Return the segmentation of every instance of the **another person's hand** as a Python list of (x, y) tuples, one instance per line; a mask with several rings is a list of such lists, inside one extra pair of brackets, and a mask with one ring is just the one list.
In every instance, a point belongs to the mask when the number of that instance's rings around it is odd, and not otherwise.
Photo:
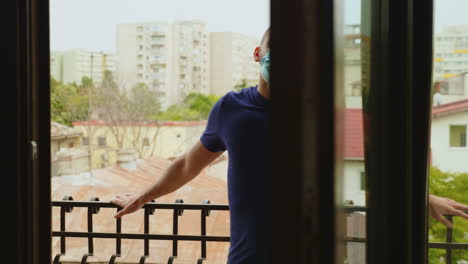
[(127, 194), (125, 195), (119, 195), (115, 196), (115, 198), (111, 200), (111, 203), (115, 204), (123, 208), (123, 209), (117, 212), (114, 216), (115, 218), (119, 218), (127, 214), (130, 214), (140, 209), (146, 202), (141, 195), (131, 194)]
[(437, 196), (433, 195), (429, 195), (429, 214), (435, 219), (450, 228), (452, 227), (452, 223), (443, 216), (446, 215), (450, 215), (459, 216), (468, 219), (468, 214), (465, 213), (465, 211), (468, 211), (468, 206), (457, 202), (451, 199)]

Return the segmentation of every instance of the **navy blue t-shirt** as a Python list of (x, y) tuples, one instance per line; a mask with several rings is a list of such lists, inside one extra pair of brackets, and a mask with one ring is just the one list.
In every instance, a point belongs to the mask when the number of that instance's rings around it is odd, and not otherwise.
[(239, 92), (229, 92), (216, 103), (210, 113), (206, 129), (201, 138), (202, 143), (210, 152), (228, 151), (229, 162), (228, 167), (228, 195), (230, 210), (230, 230), (231, 242), (228, 259), (228, 264), (260, 264), (267, 263), (267, 229), (270, 224), (270, 205), (268, 200), (270, 187), (270, 164), (268, 111), (269, 101), (260, 94), (256, 86), (244, 89)]

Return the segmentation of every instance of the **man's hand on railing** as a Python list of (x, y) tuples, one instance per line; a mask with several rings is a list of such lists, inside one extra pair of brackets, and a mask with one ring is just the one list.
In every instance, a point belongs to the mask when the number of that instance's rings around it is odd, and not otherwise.
[(443, 197), (439, 197), (434, 195), (429, 195), (429, 214), (435, 219), (450, 228), (452, 227), (452, 223), (443, 216), (446, 215), (450, 215), (459, 216), (468, 219), (468, 214), (465, 213), (465, 211), (468, 211), (468, 206), (457, 202), (451, 199)]
[(127, 214), (130, 214), (140, 209), (146, 202), (140, 195), (132, 194), (127, 194), (125, 195), (119, 195), (115, 196), (115, 198), (111, 200), (111, 203), (115, 204), (123, 208), (123, 209), (117, 212), (114, 216), (115, 218), (119, 218)]

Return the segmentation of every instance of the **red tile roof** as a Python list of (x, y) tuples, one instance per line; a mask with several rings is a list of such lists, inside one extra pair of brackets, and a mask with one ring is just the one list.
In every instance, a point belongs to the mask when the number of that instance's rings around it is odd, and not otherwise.
[[(167, 160), (156, 158), (137, 161), (138, 168), (133, 171), (128, 171), (118, 166), (114, 166), (93, 171), (92, 178), (84, 175), (52, 177), (52, 200), (60, 200), (67, 195), (71, 195), (75, 201), (88, 201), (91, 197), (96, 196), (102, 201), (109, 201), (117, 194), (136, 193), (161, 176), (171, 163)], [(203, 171), (200, 175), (176, 192), (160, 198), (155, 202), (166, 203), (172, 203), (177, 199), (183, 199), (185, 203), (199, 203), (208, 198), (212, 204), (227, 204), (227, 189), (225, 181), (208, 175)], [(212, 211), (207, 220), (207, 235), (229, 236), (229, 212)], [(150, 217), (150, 233), (165, 234), (172, 234), (172, 210), (156, 210), (155, 214)], [(119, 263), (138, 263), (139, 258), (143, 255), (143, 241), (137, 240), (122, 240), (122, 258), (117, 259)], [(186, 211), (179, 219), (179, 234), (195, 235), (200, 234), (200, 212)], [(146, 263), (166, 263), (172, 251), (171, 241), (150, 241), (150, 256)], [(94, 218), (94, 231), (99, 232), (115, 232), (115, 220), (113, 216), (116, 210), (103, 208)], [(71, 231), (87, 231), (86, 208), (76, 208), (66, 215), (66, 230)], [(176, 263), (195, 263), (200, 255), (200, 242), (179, 242), (179, 257)], [(89, 259), (107, 263), (115, 250), (115, 240), (109, 239), (95, 239), (95, 256)], [(67, 238), (67, 254), (62, 260), (80, 261), (83, 254), (87, 252), (87, 240), (78, 238)], [(229, 244), (225, 242), (215, 243), (207, 243), (207, 263), (226, 263)], [(143, 210), (123, 217), (122, 226), (122, 231), (132, 233), (143, 233)], [(60, 227), (60, 217), (59, 208), (54, 207), (52, 226), (54, 231), (58, 231)], [(60, 242), (58, 238), (53, 238), (53, 256), (60, 251)]]
[[(199, 121), (169, 121), (151, 122), (147, 122), (139, 124), (135, 123), (125, 122), (123, 122), (117, 125), (126, 126), (169, 126), (188, 127), (192, 126), (205, 125), (207, 122), (207, 120), (201, 120)], [(102, 126), (115, 125), (113, 124), (109, 124), (102, 120), (92, 120), (90, 121), (81, 121), (73, 122), (74, 127), (75, 126), (85, 126), (89, 125), (94, 126)]]
[(445, 104), (435, 107), (432, 108), (432, 115), (435, 117), (452, 113), (455, 113), (463, 111), (468, 111), (468, 98), (464, 100), (456, 101), (451, 103)]
[(356, 159), (360, 160), (364, 159), (364, 143), (363, 122), (362, 109), (346, 109), (344, 117), (344, 132), (343, 130), (344, 138), (344, 143), (343, 154), (345, 159), (352, 160)]
[(69, 127), (59, 123), (55, 122), (51, 122), (51, 138), (53, 139), (66, 138), (74, 137), (78, 137), (82, 135), (81, 131), (75, 128)]

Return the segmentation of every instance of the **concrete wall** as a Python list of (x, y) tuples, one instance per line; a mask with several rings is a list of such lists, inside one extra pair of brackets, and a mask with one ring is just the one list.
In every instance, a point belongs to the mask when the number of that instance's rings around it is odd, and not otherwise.
[(344, 179), (343, 183), (344, 185), (344, 200), (352, 200), (354, 203), (354, 205), (365, 205), (365, 191), (361, 191), (361, 173), (365, 171), (364, 164), (364, 160), (344, 160)]
[(452, 172), (468, 172), (468, 147), (450, 147), (450, 125), (468, 125), (468, 111), (458, 113), (452, 114), (433, 118), (432, 122), (431, 135), (432, 164), (443, 171)]
[[(154, 156), (165, 158), (169, 158), (177, 156), (189, 150), (198, 141), (206, 126), (205, 122), (200, 122), (199, 124), (187, 126), (177, 126), (175, 125), (158, 127), (154, 126), (134, 127), (126, 126), (111, 128), (107, 126), (96, 126), (74, 125), (83, 133), (83, 137), (87, 137), (91, 135), (90, 140), (91, 146), (82, 146), (82, 149), (88, 150), (91, 149), (92, 163), (93, 168), (100, 168), (116, 163), (117, 156), (116, 152), (122, 148), (131, 148), (136, 150), (137, 158), (146, 158)], [(119, 146), (114, 133), (111, 131), (117, 131), (118, 135), (123, 137), (123, 145)], [(106, 137), (106, 146), (98, 146), (98, 137)], [(149, 146), (143, 146), (143, 141), (145, 137), (149, 139)]]

